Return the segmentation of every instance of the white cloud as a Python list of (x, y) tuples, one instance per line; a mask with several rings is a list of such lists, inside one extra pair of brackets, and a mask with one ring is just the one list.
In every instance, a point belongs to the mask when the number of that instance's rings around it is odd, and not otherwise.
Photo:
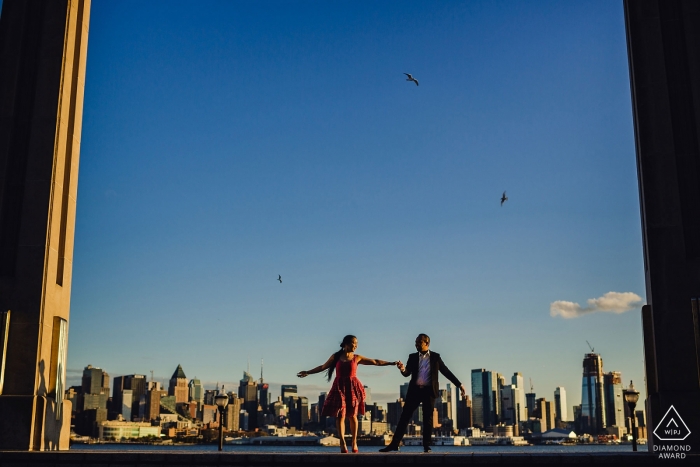
[(636, 294), (631, 292), (615, 292), (611, 291), (598, 298), (587, 299), (587, 306), (583, 307), (577, 303), (561, 300), (550, 303), (550, 316), (554, 317), (559, 316), (566, 319), (577, 318), (586, 314), (597, 312), (609, 312), (619, 314), (636, 308), (642, 303), (642, 298)]

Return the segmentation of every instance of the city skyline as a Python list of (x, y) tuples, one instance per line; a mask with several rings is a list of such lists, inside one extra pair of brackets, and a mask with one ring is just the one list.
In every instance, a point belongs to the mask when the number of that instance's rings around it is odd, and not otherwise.
[[(305, 384), (300, 384), (296, 381), (280, 383), (266, 380), (261, 375), (258, 379), (249, 368), (241, 371), (244, 378), (248, 375), (257, 383), (264, 381), (266, 394), (270, 395), (272, 401), (276, 400), (274, 394), (279, 394), (284, 400), (284, 386), (295, 386), (299, 396), (306, 397), (310, 400), (316, 400), (320, 394), (327, 392), (330, 388), (330, 382), (327, 388), (321, 386)], [(560, 410), (558, 398), (560, 393), (564, 394), (565, 408), (562, 412), (567, 415), (563, 419), (568, 421), (575, 411), (574, 407), (582, 403), (581, 399), (573, 400), (567, 399), (566, 394), (568, 390), (562, 386), (557, 386), (549, 392), (542, 392), (534, 391), (538, 399), (543, 397), (556, 405), (557, 417)], [(219, 390), (223, 387), (226, 392), (236, 392), (238, 386), (242, 380), (223, 380), (214, 382), (202, 381), (195, 375), (185, 377), (189, 387), (193, 382), (201, 387), (201, 391), (210, 390)], [(520, 372), (515, 372), (511, 379), (512, 384), (518, 386), (518, 390), (516, 404), (521, 404), (521, 412), (518, 416), (519, 421), (526, 418), (525, 394), (530, 392), (529, 379), (525, 380)], [(402, 397), (401, 391), (406, 389), (409, 383), (405, 380), (395, 393), (390, 392), (384, 393), (372, 391), (370, 386), (364, 385), (371, 397), (371, 401), (384, 405), (391, 403)], [(106, 372), (111, 380), (116, 381), (125, 377), (142, 376), (150, 383), (154, 381), (164, 387), (168, 386), (173, 377), (151, 377), (145, 374), (133, 373), (126, 375), (113, 375), (98, 365), (88, 365)], [(67, 380), (67, 386), (79, 386), (84, 370), (70, 370)], [(473, 405), (475, 392), (472, 387), (473, 376), (463, 381)], [(448, 382), (443, 382), (441, 390), (451, 386), (452, 397), (456, 397), (458, 391)], [(616, 374), (619, 381), (621, 372), (607, 370), (604, 374)], [(175, 372), (184, 372), (182, 366), (178, 364)], [(116, 394), (116, 384), (109, 389)], [(469, 372), (473, 374), (480, 369), (473, 369)], [(585, 355), (584, 362), (588, 357), (589, 353)], [(492, 372), (482, 368), (481, 371)], [(492, 374), (501, 376), (500, 372)], [(638, 409), (645, 411), (643, 406)], [(190, 395), (190, 398), (199, 399)], [(455, 404), (453, 411), (457, 410)]]
[[(235, 384), (250, 358), (253, 377), (258, 359), (265, 358), (265, 376), (273, 384), (298, 384), (300, 391), (319, 392), (330, 387), (320, 375), (300, 385), (293, 375), (325, 361), (346, 333), (358, 336), (360, 355), (405, 362), (417, 333), (426, 333), (451, 370), (468, 386), (472, 368), (485, 368), (508, 376), (521, 371), (527, 388), (531, 377), (537, 394), (552, 400), (555, 387), (566, 387), (569, 408), (581, 399), (581, 356), (592, 346), (605, 358), (605, 369), (619, 372), (644, 392), (641, 317), (645, 288), (628, 69), (622, 5), (612, 2), (478, 2), (441, 4), (412, 1), (396, 6), (369, 2), (207, 2), (193, 9), (188, 2), (94, 2), (92, 6), (78, 195), (68, 359), (70, 375), (90, 362), (114, 375), (145, 374), (167, 379), (177, 364), (210, 387), (221, 378)], [(392, 368), (361, 368), (359, 375), (377, 400), (387, 400), (405, 380)], [(420, 86), (405, 81), (405, 71), (420, 79)], [(499, 201), (505, 189), (509, 199), (501, 207)]]

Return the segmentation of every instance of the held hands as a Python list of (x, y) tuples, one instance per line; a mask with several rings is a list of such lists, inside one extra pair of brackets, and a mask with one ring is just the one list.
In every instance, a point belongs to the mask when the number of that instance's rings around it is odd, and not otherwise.
[(401, 372), (403, 372), (405, 371), (405, 367), (403, 363), (401, 361), (397, 361), (396, 364), (396, 365)]
[(300, 371), (297, 375), (299, 378), (303, 378), (307, 376), (308, 376), (309, 373), (306, 371)]

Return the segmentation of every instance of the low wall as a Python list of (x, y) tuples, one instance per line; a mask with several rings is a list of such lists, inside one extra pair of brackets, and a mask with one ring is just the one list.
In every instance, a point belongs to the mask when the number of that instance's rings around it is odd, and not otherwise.
[[(0, 467), (46, 467), (69, 466), (100, 467), (118, 466), (123, 467), (222, 466), (288, 467), (322, 465), (347, 465), (386, 464), (401, 465), (405, 464), (456, 465), (477, 465), (490, 464), (513, 465), (604, 464), (620, 466), (633, 466), (649, 464), (660, 464), (667, 461), (645, 452), (634, 453), (594, 454), (579, 453), (561, 454), (495, 453), (462, 454), (382, 453), (339, 454), (293, 453), (265, 454), (251, 453), (217, 453), (205, 452), (199, 453), (119, 452), (73, 451), (71, 452), (0, 452)], [(700, 456), (694, 455), (684, 460), (693, 463), (700, 461)]]

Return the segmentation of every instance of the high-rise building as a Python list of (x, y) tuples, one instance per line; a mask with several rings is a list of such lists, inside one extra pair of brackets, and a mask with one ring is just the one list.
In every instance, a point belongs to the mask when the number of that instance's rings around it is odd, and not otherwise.
[(93, 367), (92, 365), (87, 365), (84, 369), (82, 379), (82, 394), (109, 394), (109, 375), (101, 369), (97, 367)]
[(517, 426), (521, 420), (520, 419), (519, 406), (518, 402), (520, 398), (521, 390), (514, 384), (513, 384), (502, 387), (500, 396), (502, 405), (502, 410), (501, 423)]
[(460, 391), (457, 396), (457, 401), (456, 428), (459, 429), (469, 428), (473, 426), (472, 417), (472, 403), (468, 395), (462, 398)]
[(269, 407), (271, 403), (271, 396), (269, 392), (269, 384), (264, 382), (263, 375), (263, 360), (261, 360), (261, 370), (260, 379), (257, 386), (258, 394), (258, 402), (262, 409), (263, 415), (267, 415), (269, 412)]
[(309, 421), (309, 408), (308, 399), (304, 397), (289, 396), (288, 401), (290, 402), (289, 409), (289, 425), (298, 429), (303, 429)]
[(188, 384), (186, 376), (180, 364), (179, 364), (173, 374), (169, 382), (168, 395), (175, 397), (175, 403), (184, 403), (188, 402), (189, 396)]
[(592, 435), (596, 435), (600, 434), (606, 425), (605, 420), (606, 411), (605, 406), (604, 392), (603, 361), (599, 354), (589, 353), (584, 356), (583, 365), (581, 416), (581, 428), (582, 432)]
[(230, 431), (238, 431), (240, 428), (241, 399), (235, 394), (231, 392), (228, 393), (229, 398), (229, 402), (226, 408), (225, 419), (225, 428)]
[(568, 421), (567, 405), (566, 394), (565, 388), (560, 386), (556, 388), (554, 394), (554, 398), (556, 413), (556, 420), (560, 422)]
[(526, 396), (525, 398), (526, 389), (524, 385), (524, 379), (520, 371), (513, 374), (511, 379), (511, 383), (517, 387), (519, 391), (519, 398), (517, 404), (519, 415), (519, 420), (524, 421), (528, 419), (528, 412), (526, 402)]
[(193, 401), (200, 405), (204, 403), (204, 392), (203, 387), (199, 379), (195, 378), (189, 381), (188, 388), (188, 400)]
[(238, 392), (238, 396), (242, 399), (242, 409), (247, 413), (247, 430), (254, 430), (257, 426), (257, 422), (258, 402), (257, 397), (258, 393), (257, 389), (257, 385), (251, 374), (245, 371), (243, 377), (240, 381)]
[(449, 389), (440, 389), (437, 398), (435, 399), (434, 408), (437, 414), (437, 424), (433, 425), (437, 427), (438, 425), (451, 429), (453, 423), (450, 411), (451, 409), (449, 405), (448, 399)]
[(530, 392), (525, 394), (527, 416), (528, 418), (535, 417), (537, 412), (537, 406), (536, 393)]
[(389, 402), (387, 405), (387, 422), (392, 431), (396, 429), (402, 410), (404, 404), (404, 400), (400, 398), (395, 402)]
[(365, 385), (364, 387), (365, 395), (365, 405), (371, 405), (372, 403), (371, 388)]
[(126, 375), (113, 378), (113, 390), (112, 411), (113, 415), (121, 414), (126, 421), (139, 420), (145, 419), (146, 405), (147, 382), (145, 375)]
[(451, 383), (446, 383), (447, 397), (447, 412), (450, 419), (456, 422), (456, 406), (454, 396), (454, 392)]
[(491, 427), (496, 424), (496, 405), (495, 401), (497, 382), (493, 375), (493, 373), (484, 369), (473, 369), (471, 373), (472, 401), (472, 412), (473, 426), (481, 428)]
[(542, 432), (556, 428), (555, 417), (555, 405), (553, 401), (547, 401), (544, 397), (537, 400), (538, 411), (540, 415)]
[(281, 395), (282, 399), (286, 404), (286, 399), (291, 396), (296, 396), (298, 395), (297, 390), (297, 385), (281, 385)]
[(77, 395), (78, 404), (75, 410), (76, 416), (75, 425), (75, 429), (78, 434), (94, 436), (96, 428), (96, 424), (107, 419), (107, 403), (109, 396), (109, 375), (99, 368), (89, 365), (84, 368), (82, 379), (81, 393)]
[(494, 412), (495, 416), (494, 420), (495, 424), (501, 423), (503, 414), (502, 415), (502, 410), (501, 391), (505, 384), (505, 379), (502, 374), (498, 373), (494, 373), (495, 379), (495, 387), (493, 391), (493, 399), (495, 403), (494, 408)]
[(610, 426), (625, 427), (625, 406), (622, 380), (620, 371), (614, 371), (604, 374), (604, 386), (606, 417), (606, 426)]
[(147, 410), (145, 416), (146, 420), (154, 420), (158, 418), (160, 414), (160, 406), (161, 398), (167, 396), (167, 392), (160, 389), (160, 384), (156, 385), (151, 385), (152, 387), (147, 394)]

